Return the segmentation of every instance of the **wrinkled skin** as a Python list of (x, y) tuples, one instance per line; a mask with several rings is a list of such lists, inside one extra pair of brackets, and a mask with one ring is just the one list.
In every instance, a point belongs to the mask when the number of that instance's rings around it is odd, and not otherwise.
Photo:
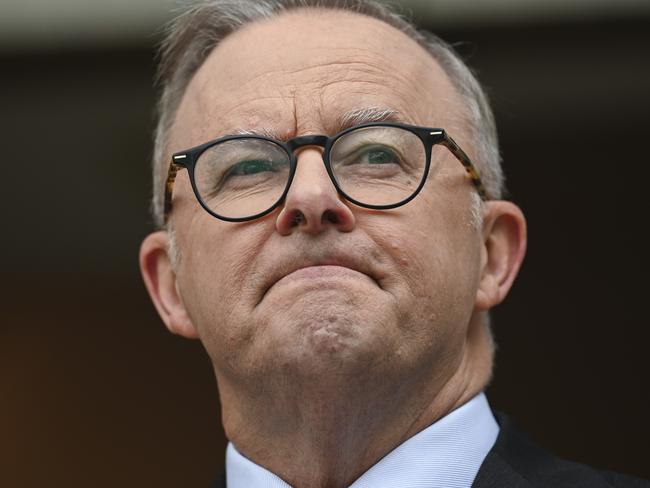
[[(148, 236), (142, 247), (141, 263), (147, 286), (164, 321), (172, 332), (201, 339), (212, 361), (219, 386), (225, 432), (242, 453), (298, 487), (335, 487), (348, 485), (394, 447), (483, 390), (491, 371), (491, 350), (483, 319), (486, 311), (504, 298), (516, 274), (525, 250), (525, 224), (520, 211), (508, 202), (488, 202), (483, 207), (484, 226), (471, 225), (472, 187), (461, 165), (449, 153), (430, 176), (421, 194), (406, 206), (386, 212), (355, 207), (338, 196), (323, 166), (320, 148), (305, 148), (299, 154), (297, 174), (284, 204), (263, 219), (237, 224), (219, 221), (200, 208), (191, 190), (186, 171), (179, 172), (174, 191), (172, 220), (182, 258), (174, 270), (167, 254), (168, 234), (162, 231)], [(462, 118), (461, 100), (442, 69), (424, 50), (400, 32), (376, 20), (350, 13), (299, 11), (245, 27), (229, 37), (212, 52), (189, 85), (178, 112), (168, 145), (169, 154), (242, 129), (269, 132), (282, 139), (309, 134), (332, 134), (340, 130), (340, 114), (372, 107), (393, 109), (404, 123), (445, 128), (472, 157), (474, 151)]]

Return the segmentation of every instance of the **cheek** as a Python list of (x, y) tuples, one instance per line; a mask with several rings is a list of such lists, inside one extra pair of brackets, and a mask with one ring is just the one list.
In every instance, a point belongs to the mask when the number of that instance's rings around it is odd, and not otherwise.
[[(256, 298), (255, 289), (250, 285), (255, 279), (250, 275), (268, 232), (265, 225), (241, 225), (218, 221), (207, 214), (195, 218), (185, 231), (183, 242), (179, 242), (181, 257), (178, 276), (179, 288), (190, 317), (197, 328), (206, 347), (210, 353), (211, 344), (226, 344), (247, 333), (242, 327), (232, 327), (232, 317), (242, 316), (245, 311), (251, 309)], [(231, 325), (225, 327), (226, 322)]]
[(442, 208), (434, 214), (430, 209), (436, 207), (424, 197), (417, 208), (404, 208), (403, 212), (391, 214), (390, 218), (378, 219), (372, 231), (379, 248), (389, 255), (395, 270), (387, 286), (395, 291), (403, 315), (417, 322), (457, 323), (471, 313), (478, 282), (480, 235), (469, 223), (469, 212), (463, 212), (464, 206)]
[(414, 291), (421, 288), (426, 288), (435, 283), (440, 284), (456, 275), (466, 275), (469, 270), (464, 268), (469, 264), (467, 257), (471, 253), (466, 244), (469, 236), (458, 231), (458, 225), (449, 226), (437, 219), (432, 219), (428, 221), (421, 220), (417, 222), (394, 220), (386, 225), (376, 226), (375, 240), (382, 251), (389, 255), (399, 277), (407, 282)]

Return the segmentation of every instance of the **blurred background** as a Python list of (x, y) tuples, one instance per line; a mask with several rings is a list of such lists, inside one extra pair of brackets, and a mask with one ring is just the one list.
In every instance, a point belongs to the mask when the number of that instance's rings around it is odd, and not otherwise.
[[(0, 266), (0, 487), (206, 486), (223, 467), (225, 439), (221, 428), (218, 397), (210, 364), (199, 343), (170, 336), (159, 320), (141, 282), (137, 265), (138, 244), (152, 228), (148, 210), (154, 93), (152, 85), (155, 49), (161, 25), (170, 18), (173, 4), (164, 1), (0, 0), (0, 135), (2, 155)], [(509, 299), (493, 313), (498, 349), (495, 379), (487, 392), (493, 406), (508, 413), (533, 439), (561, 457), (650, 478), (647, 441), (650, 437), (647, 292), (647, 179), (650, 94), (650, 3), (645, 0), (410, 0), (401, 3), (421, 24), (454, 44), (487, 86), (496, 110), (510, 194), (528, 216), (530, 236), (529, 255)]]

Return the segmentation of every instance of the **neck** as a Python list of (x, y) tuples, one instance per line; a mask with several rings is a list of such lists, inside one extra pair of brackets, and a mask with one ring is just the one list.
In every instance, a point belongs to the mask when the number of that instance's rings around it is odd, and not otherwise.
[(255, 392), (237, 387), (218, 375), (224, 426), (228, 437), (242, 454), (280, 477), (295, 488), (336, 488), (348, 486), (395, 447), (463, 404), (481, 391), (489, 379), (491, 355), (467, 346), (458, 362), (444, 371), (439, 370), (434, 374), (414, 374), (377, 378), (371, 381), (359, 374), (333, 377), (301, 378), (284, 383), (285, 389), (254, 388)]

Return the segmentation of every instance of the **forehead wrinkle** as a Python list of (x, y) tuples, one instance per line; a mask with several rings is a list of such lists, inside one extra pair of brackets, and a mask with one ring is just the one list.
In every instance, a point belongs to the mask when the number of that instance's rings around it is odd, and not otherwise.
[(235, 97), (227, 101), (212, 96), (208, 93), (198, 94), (193, 106), (202, 108), (194, 113), (199, 116), (190, 122), (193, 143), (197, 144), (228, 135), (236, 135), (238, 131), (257, 130), (268, 133), (263, 135), (273, 134), (275, 138), (289, 132), (290, 117), (293, 113), (293, 98), (277, 96), (262, 96), (252, 100)]
[[(325, 131), (341, 117), (341, 112), (363, 106), (392, 106), (411, 122), (431, 123), (440, 121), (441, 116), (453, 115), (454, 94), (449, 95), (445, 82), (439, 79), (447, 76), (438, 63), (418, 45), (386, 24), (379, 22), (364, 25), (368, 32), (382, 36), (370, 36), (369, 44), (345, 45), (334, 45), (329, 41), (309, 42), (299, 46), (308, 56), (285, 56), (273, 47), (278, 39), (285, 41), (286, 29), (271, 33), (267, 28), (287, 20), (290, 14), (251, 25), (230, 36), (211, 54), (197, 74), (202, 78), (197, 90), (207, 102), (202, 108), (209, 105), (212, 117), (202, 117), (211, 130), (226, 127), (233, 130), (255, 130), (287, 138), (291, 128), (294, 134)], [(258, 64), (260, 49), (250, 44), (251, 38), (246, 36), (258, 28), (266, 34), (267, 41), (261, 46), (271, 62)], [(326, 17), (311, 18), (338, 33), (338, 25), (332, 25), (332, 11)], [(399, 41), (386, 45), (372, 41), (386, 37)], [(236, 49), (238, 54), (223, 65), (223, 56)], [(235, 95), (230, 102), (226, 97), (231, 92)], [(436, 90), (443, 96), (431, 95)], [(241, 54), (250, 52), (251, 56)]]
[(324, 108), (324, 118), (327, 122), (327, 128), (334, 132), (359, 124), (367, 122), (377, 122), (388, 121), (414, 124), (422, 121), (411, 102), (400, 94), (375, 84), (366, 83), (347, 87), (343, 90), (326, 90), (322, 95), (322, 104)]
[[(357, 95), (371, 96), (378, 95), (376, 99), (380, 102), (399, 109), (403, 116), (422, 122), (431, 123), (431, 110), (435, 113), (434, 119), (438, 120), (442, 111), (449, 107), (449, 101), (454, 101), (454, 96), (447, 93), (454, 88), (449, 83), (441, 68), (431, 59), (426, 67), (416, 64), (412, 65), (403, 70), (388, 69), (390, 65), (378, 66), (368, 63), (363, 63), (364, 69), (354, 70), (347, 70), (348, 79), (337, 79), (320, 83), (323, 94), (321, 98), (323, 102), (330, 100), (335, 103), (341, 99), (340, 92), (332, 94), (327, 93), (331, 88), (334, 92), (340, 86), (344, 87), (341, 92), (347, 92), (352, 99)], [(434, 90), (441, 94), (442, 98), (436, 95), (432, 97)], [(439, 74), (443, 74), (444, 78), (440, 80)], [(322, 105), (328, 106), (327, 102)]]
[[(372, 106), (349, 110), (341, 114), (337, 117), (335, 133), (360, 124), (378, 122), (405, 122), (399, 111), (388, 107), (378, 107)], [(292, 134), (270, 127), (252, 127), (240, 127), (227, 132), (230, 135), (246, 135), (261, 136), (279, 140), (288, 140)]]
[[(276, 102), (281, 102), (281, 104), (285, 110), (289, 106), (293, 105), (294, 97), (270, 96), (260, 96), (253, 99), (245, 100), (236, 99), (234, 104), (222, 109), (223, 114), (222, 117), (225, 118), (229, 117), (236, 118), (252, 118), (267, 111), (267, 106), (276, 105), (272, 113), (278, 113)], [(266, 105), (264, 104), (260, 105), (261, 102), (272, 102)], [(248, 107), (252, 104), (252, 107)]]
[[(236, 84), (238, 89), (253, 94), (259, 94), (259, 98), (271, 98), (270, 92), (275, 93), (275, 97), (295, 97), (296, 91), (303, 90), (307, 87), (313, 91), (325, 88), (330, 85), (336, 83), (356, 82), (379, 83), (386, 77), (386, 67), (363, 61), (336, 61), (328, 63), (323, 63), (291, 69), (266, 71), (250, 77), (242, 84)], [(299, 79), (300, 87), (296, 86)]]

